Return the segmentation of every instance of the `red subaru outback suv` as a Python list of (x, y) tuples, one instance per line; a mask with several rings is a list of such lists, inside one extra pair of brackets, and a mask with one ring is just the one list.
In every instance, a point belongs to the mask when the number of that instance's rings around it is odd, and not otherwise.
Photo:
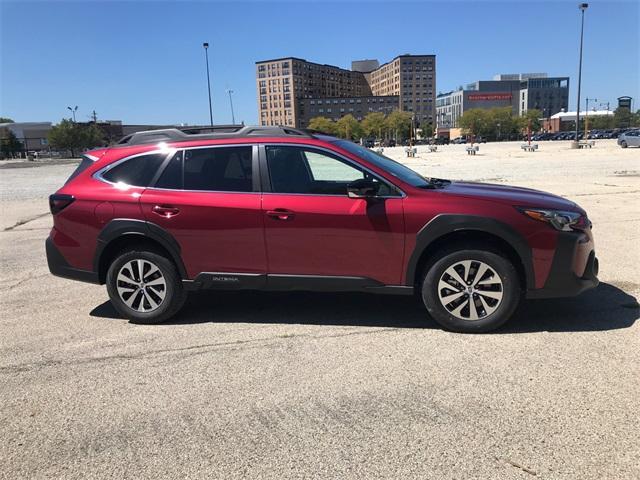
[(285, 127), (243, 127), (186, 133), (176, 129), (141, 132), (126, 137), (114, 147), (89, 152), (64, 186), (49, 198), (55, 224), (45, 244), (50, 272), (59, 276), (106, 285), (112, 304), (124, 316), (138, 323), (158, 323), (175, 315), (185, 302), (187, 291), (197, 289), (240, 289), (342, 291), (420, 295), (431, 317), (447, 329), (463, 332), (483, 332), (497, 328), (511, 316), (522, 297), (541, 298), (575, 295), (597, 285), (598, 262), (595, 256), (590, 222), (582, 209), (569, 200), (530, 189), (427, 178), (394, 161), (349, 141)]

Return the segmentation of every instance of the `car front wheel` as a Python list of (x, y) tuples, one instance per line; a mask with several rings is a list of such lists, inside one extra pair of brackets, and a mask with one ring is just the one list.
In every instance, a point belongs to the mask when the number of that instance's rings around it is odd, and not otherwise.
[(621, 140), (620, 146), (623, 148), (627, 148), (628, 146), (627, 142), (623, 140), (622, 142)]
[(181, 280), (175, 267), (172, 262), (160, 254), (149, 251), (129, 251), (120, 255), (111, 263), (106, 277), (107, 290), (111, 301), (116, 310), (134, 323), (149, 324), (159, 323), (168, 319), (177, 313), (183, 305), (186, 299), (186, 295)]
[(422, 297), (427, 310), (434, 320), (448, 330), (465, 333), (480, 333), (494, 330), (506, 322), (517, 308), (521, 295), (520, 283), (517, 271), (509, 260), (497, 252), (481, 250), (460, 250), (441, 253), (426, 272), (422, 285)]

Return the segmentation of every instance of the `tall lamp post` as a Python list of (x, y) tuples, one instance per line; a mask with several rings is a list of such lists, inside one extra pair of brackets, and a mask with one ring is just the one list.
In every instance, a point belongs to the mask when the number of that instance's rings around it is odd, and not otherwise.
[(76, 106), (73, 108), (69, 106), (66, 108), (72, 112), (72, 114), (73, 122), (76, 123), (76, 118), (75, 113), (78, 109), (78, 106)]
[(232, 124), (235, 125), (235, 118), (233, 105), (232, 98), (232, 94), (235, 92), (231, 89), (227, 89), (226, 92), (228, 93), (229, 97), (231, 111), (232, 117)]
[(206, 66), (207, 78), (208, 92), (208, 96), (210, 116), (210, 126), (213, 127), (212, 103), (211, 99), (210, 78), (209, 68), (208, 51), (209, 43), (205, 42), (204, 41), (203, 45), (205, 52)]
[(599, 99), (591, 98), (591, 99), (587, 97), (585, 100), (586, 100), (585, 120), (585, 131), (584, 136), (585, 140), (587, 138), (588, 126), (588, 117), (589, 101), (597, 102), (598, 100)]
[(584, 21), (584, 15), (585, 11), (588, 7), (588, 3), (580, 3), (579, 8), (581, 11), (581, 31), (580, 38), (579, 61), (579, 69), (578, 82), (576, 115), (575, 136), (573, 148), (578, 148), (579, 143), (578, 142), (579, 125), (580, 111), (579, 113), (580, 106), (581, 84), (582, 61), (583, 53), (583, 43)]

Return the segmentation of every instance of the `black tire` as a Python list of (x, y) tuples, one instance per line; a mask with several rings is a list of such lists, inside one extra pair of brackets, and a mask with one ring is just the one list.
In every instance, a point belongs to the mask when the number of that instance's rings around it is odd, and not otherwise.
[[(507, 321), (518, 306), (522, 294), (518, 274), (512, 263), (498, 251), (475, 249), (459, 249), (439, 252), (427, 268), (423, 279), (421, 291), (423, 301), (431, 317), (444, 328), (451, 331), (463, 333), (482, 333), (497, 329)], [(458, 299), (447, 304), (450, 309), (470, 300), (475, 297), (473, 308), (479, 319), (475, 320), (459, 318), (448, 310), (440, 299), (439, 292), (439, 283), (446, 270), (462, 261), (472, 260), (468, 275), (470, 279), (475, 265), (477, 274), (480, 261), (491, 268), (498, 275), (502, 285), (488, 286), (481, 285), (476, 292), (482, 292), (486, 289), (501, 289), (497, 292), (502, 294), (502, 299), (491, 307), (496, 309), (489, 314), (482, 305), (494, 301), (484, 296), (480, 299), (477, 294), (465, 293)], [(459, 316), (470, 311), (471, 307), (470, 303), (459, 312)], [(451, 292), (466, 292), (468, 285), (463, 288), (458, 285), (457, 290), (452, 288)], [(449, 290), (443, 289), (445, 300)], [(484, 317), (481, 312), (485, 313)]]
[(620, 146), (623, 148), (627, 148), (628, 146), (627, 142), (623, 140), (622, 142), (621, 140)]
[[(108, 270), (106, 280), (107, 291), (113, 306), (118, 312), (133, 323), (144, 324), (156, 324), (167, 320), (176, 314), (183, 306), (187, 297), (187, 293), (183, 287), (182, 281), (174, 264), (161, 254), (147, 250), (135, 250), (122, 253), (113, 260)], [(137, 260), (150, 263), (157, 267), (164, 280), (165, 284), (162, 288), (152, 287), (152, 293), (148, 292), (149, 286), (145, 291), (149, 297), (145, 297), (141, 292), (136, 294), (138, 298), (133, 300), (133, 306), (128, 306), (123, 298), (129, 299), (134, 295), (121, 297), (118, 291), (118, 275), (123, 267), (133, 261), (137, 265)], [(148, 311), (139, 311), (135, 306), (144, 301), (142, 309), (146, 306), (153, 308), (149, 302), (149, 298), (153, 301), (158, 303), (157, 307)], [(158, 291), (161, 295), (164, 291), (164, 297), (159, 301)], [(127, 283), (120, 282), (120, 286), (127, 286)], [(146, 263), (147, 267), (145, 271), (151, 271)], [(135, 280), (137, 269), (133, 274)]]

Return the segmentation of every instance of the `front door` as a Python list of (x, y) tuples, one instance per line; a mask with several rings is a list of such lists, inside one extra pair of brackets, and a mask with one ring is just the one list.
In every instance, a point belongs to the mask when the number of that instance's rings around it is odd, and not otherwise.
[[(282, 277), (291, 275), (293, 284), (296, 276), (361, 277), (389, 285), (400, 285), (404, 250), (403, 200), (399, 191), (352, 162), (324, 149), (303, 146), (283, 145), (266, 145), (264, 151), (261, 166), (268, 171), (267, 190), (263, 195), (262, 211), (265, 217), (265, 233), (269, 274)], [(380, 183), (379, 197), (373, 199), (351, 198), (346, 194), (349, 182), (366, 177)]]
[(257, 147), (246, 145), (187, 149), (176, 152), (155, 184), (142, 193), (140, 201), (146, 219), (168, 231), (177, 241), (181, 248), (181, 253), (189, 278), (193, 278), (202, 272), (224, 272), (265, 274), (266, 268), (266, 258), (264, 242), (263, 218), (260, 207), (260, 195), (254, 177), (254, 149), (257, 158)]

